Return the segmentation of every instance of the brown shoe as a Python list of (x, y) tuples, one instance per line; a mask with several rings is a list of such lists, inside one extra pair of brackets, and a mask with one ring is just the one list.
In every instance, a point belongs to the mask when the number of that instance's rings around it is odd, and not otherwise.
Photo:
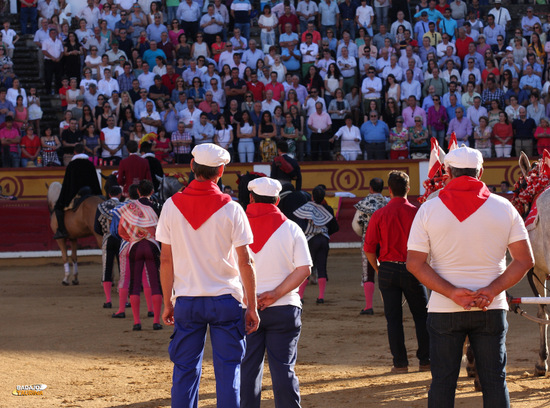
[(431, 367), (430, 363), (426, 364), (420, 364), (419, 367), (419, 371), (422, 372), (427, 372), (431, 371)]
[(391, 368), (391, 373), (394, 374), (403, 374), (408, 373), (408, 368), (407, 366), (403, 367), (395, 367), (395, 366)]

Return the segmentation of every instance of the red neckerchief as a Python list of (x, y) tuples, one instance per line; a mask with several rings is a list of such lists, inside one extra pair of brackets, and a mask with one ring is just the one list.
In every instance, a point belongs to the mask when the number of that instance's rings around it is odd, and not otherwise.
[(465, 220), (480, 208), (490, 196), (490, 192), (484, 183), (472, 177), (466, 176), (462, 176), (450, 181), (439, 193), (439, 197), (443, 203), (453, 214), (461, 222)]
[(172, 198), (173, 202), (192, 227), (196, 230), (216, 212), (225, 205), (233, 200), (230, 196), (222, 193), (217, 185), (211, 181), (200, 182), (194, 179), (182, 192), (175, 194)]
[(249, 247), (254, 253), (258, 253), (273, 234), (288, 218), (273, 204), (259, 203), (248, 204), (246, 211), (254, 238), (254, 242)]

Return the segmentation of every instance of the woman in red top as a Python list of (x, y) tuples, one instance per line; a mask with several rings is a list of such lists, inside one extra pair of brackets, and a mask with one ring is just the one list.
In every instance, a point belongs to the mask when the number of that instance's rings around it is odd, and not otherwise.
[(482, 73), (482, 77), (483, 87), (485, 90), (487, 87), (487, 79), (490, 74), (494, 75), (496, 83), (500, 83), (500, 71), (494, 64), (494, 60), (488, 57), (485, 61), (486, 67), (483, 71)]
[(545, 149), (550, 150), (550, 123), (548, 117), (543, 117), (540, 119), (540, 123), (535, 132), (534, 135), (537, 140), (537, 146), (538, 154), (542, 156)]
[(162, 163), (172, 163), (172, 158), (170, 154), (172, 150), (172, 146), (169, 138), (167, 137), (165, 128), (159, 127), (158, 130), (158, 138), (154, 140), (152, 150), (155, 154), (155, 157)]
[(215, 42), (211, 45), (212, 55), (213, 53), (213, 58), (216, 62), (218, 65), (221, 53), (225, 50), (225, 42), (222, 41), (222, 39), (221, 35), (216, 35), (215, 40)]
[(451, 7), (450, 6), (446, 0), (439, 0), (439, 4), (436, 5), (435, 8), (436, 9), (442, 14), (444, 15), (446, 9)]
[(30, 161), (34, 162), (34, 166), (38, 166), (38, 158), (41, 152), (41, 143), (39, 137), (34, 133), (34, 129), (30, 124), (26, 129), (26, 133), (21, 140), (20, 144), (21, 148), (21, 167), (26, 167)]
[(499, 114), (499, 122), (493, 126), (493, 137), (492, 141), (495, 148), (496, 158), (504, 157), (510, 157), (511, 152), (512, 148), (513, 132), (512, 125), (508, 122), (508, 117), (505, 112), (501, 111)]

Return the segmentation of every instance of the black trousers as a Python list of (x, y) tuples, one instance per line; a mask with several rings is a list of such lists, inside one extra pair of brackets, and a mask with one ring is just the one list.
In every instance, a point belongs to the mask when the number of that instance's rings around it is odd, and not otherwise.
[(44, 62), (45, 87), (46, 94), (50, 94), (52, 90), (51, 85), (53, 77), (55, 76), (55, 92), (61, 88), (61, 77), (63, 73), (63, 66), (61, 61), (57, 62), (49, 59), (45, 59)]
[(327, 132), (324, 133), (311, 133), (311, 152), (313, 160), (318, 160), (320, 159), (326, 161), (331, 160), (330, 147), (330, 143), (329, 141), (330, 137)]
[(181, 26), (183, 29), (185, 33), (188, 40), (190, 39), (193, 41), (197, 40), (196, 39), (196, 35), (198, 31), (199, 27), (199, 21), (194, 21), (190, 22), (183, 20), (181, 22)]

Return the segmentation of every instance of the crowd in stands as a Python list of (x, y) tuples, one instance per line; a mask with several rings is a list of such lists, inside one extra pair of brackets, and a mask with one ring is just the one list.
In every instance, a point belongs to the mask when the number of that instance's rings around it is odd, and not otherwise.
[[(87, 153), (96, 164), (117, 164), (127, 153), (124, 145), (130, 140), (151, 142), (153, 153), (164, 163), (189, 163), (192, 146), (213, 141), (229, 151), (234, 162), (271, 161), (277, 155), (276, 142), (287, 141), (290, 155), (299, 160), (334, 160), (428, 158), (432, 136), (445, 148), (453, 131), (459, 142), (479, 149), (485, 157), (509, 157), (523, 150), (531, 156), (550, 146), (549, 100), (550, 14), (537, 16), (530, 6), (514, 25), (509, 12), (499, 1), (423, 0), (418, 4), (403, 0), (310, 0), (252, 3), (248, 0), (164, 0), (88, 0), (85, 8), (75, 13), (65, 0), (21, 0), (21, 32), (16, 33), (7, 21), (1, 31), (0, 62), (0, 132), (3, 167), (67, 165), (76, 143), (85, 143)], [(23, 89), (13, 71), (12, 54), (21, 35), (33, 34), (43, 67), (44, 89)], [(58, 129), (41, 126), (40, 94), (59, 96), (64, 114)]]

